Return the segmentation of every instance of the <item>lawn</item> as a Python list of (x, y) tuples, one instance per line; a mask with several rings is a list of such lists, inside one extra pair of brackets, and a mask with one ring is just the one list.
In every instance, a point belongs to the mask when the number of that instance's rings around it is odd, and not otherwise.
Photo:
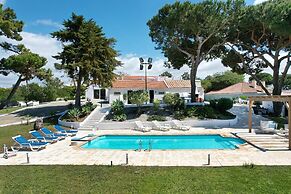
[[(0, 148), (2, 148), (3, 144), (5, 144), (9, 146), (11, 146), (15, 143), (14, 142), (11, 137), (18, 135), (23, 135), (24, 137), (31, 138), (29, 131), (33, 129), (33, 123), (30, 124), (16, 125), (4, 127), (0, 127)], [(54, 118), (46, 119), (44, 121), (44, 126), (48, 128), (53, 129), (53, 126), (56, 122), (56, 117), (52, 117)]]
[(23, 108), (24, 107), (7, 107), (9, 108), (1, 109), (0, 111), (0, 115), (3, 114), (7, 114), (12, 112)]
[(255, 166), (254, 168), (248, 167), (232, 167), (214, 168), (192, 167), (130, 167), (116, 166), (112, 167), (106, 166), (2, 166), (0, 169), (0, 193), (237, 193), (289, 193), (291, 190), (291, 167), (285, 167), (281, 166), (273, 167)]

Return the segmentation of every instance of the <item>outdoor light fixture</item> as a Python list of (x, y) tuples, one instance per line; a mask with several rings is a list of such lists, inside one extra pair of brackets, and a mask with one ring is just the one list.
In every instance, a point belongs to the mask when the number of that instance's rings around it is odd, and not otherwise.
[(140, 63), (144, 63), (144, 60), (141, 56), (139, 59)]
[(152, 58), (148, 58), (148, 63), (151, 64), (152, 62)]
[(149, 71), (152, 67), (152, 58), (149, 57), (146, 63), (142, 57), (139, 58), (140, 64), (140, 70), (146, 69), (145, 70), (145, 89), (147, 92), (147, 69), (149, 69)]

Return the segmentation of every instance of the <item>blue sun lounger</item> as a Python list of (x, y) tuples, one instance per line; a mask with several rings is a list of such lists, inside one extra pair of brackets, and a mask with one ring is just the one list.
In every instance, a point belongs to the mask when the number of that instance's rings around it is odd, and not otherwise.
[(67, 130), (63, 128), (59, 125), (54, 125), (54, 127), (58, 132), (69, 135), (69, 136), (73, 136), (77, 134), (78, 130), (74, 130), (70, 129), (72, 130)]
[(39, 141), (41, 142), (45, 142), (54, 143), (58, 141), (60, 139), (57, 137), (43, 136), (40, 132), (33, 130), (35, 131), (30, 131), (29, 133), (35, 138)]
[(27, 149), (33, 151), (37, 151), (41, 149), (44, 149), (49, 143), (44, 142), (40, 142), (33, 140), (35, 141), (31, 140), (28, 140), (22, 136), (21, 135), (17, 135), (19, 136), (15, 136), (11, 138), (19, 145), (17, 146), (13, 146), (12, 149), (14, 149), (15, 148), (20, 150), (21, 149)]
[(67, 134), (59, 133), (54, 133), (50, 130), (46, 128), (43, 128), (41, 129), (42, 133), (45, 133), (43, 134), (49, 137), (57, 137), (61, 140), (66, 138), (67, 136)]

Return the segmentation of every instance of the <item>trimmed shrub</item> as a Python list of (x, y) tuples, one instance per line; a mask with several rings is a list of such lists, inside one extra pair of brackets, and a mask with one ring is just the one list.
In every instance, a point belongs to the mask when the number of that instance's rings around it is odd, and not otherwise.
[(134, 91), (130, 93), (128, 97), (130, 101), (132, 104), (136, 104), (138, 108), (138, 114), (139, 114), (141, 110), (141, 106), (149, 100), (149, 95), (147, 91), (139, 90), (138, 91)]
[(218, 100), (216, 106), (217, 110), (221, 112), (224, 112), (232, 108), (233, 106), (233, 101), (230, 99), (226, 98), (222, 98)]

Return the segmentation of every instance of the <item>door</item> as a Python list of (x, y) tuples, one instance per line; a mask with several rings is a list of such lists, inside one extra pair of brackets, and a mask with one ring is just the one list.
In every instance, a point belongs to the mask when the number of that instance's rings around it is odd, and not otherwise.
[(100, 99), (105, 100), (106, 98), (106, 90), (105, 89), (101, 89), (100, 92)]
[(153, 103), (154, 101), (154, 90), (150, 90), (149, 93), (150, 99), (150, 103)]
[(128, 90), (127, 94), (128, 104), (132, 104), (131, 103), (129, 99), (130, 94), (132, 91), (133, 90)]

